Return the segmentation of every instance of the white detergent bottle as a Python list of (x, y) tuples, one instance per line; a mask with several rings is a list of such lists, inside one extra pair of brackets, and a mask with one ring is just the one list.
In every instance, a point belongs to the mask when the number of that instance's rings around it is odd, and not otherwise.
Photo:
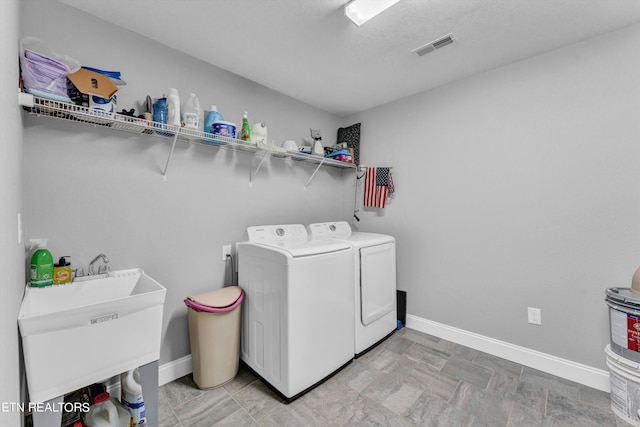
[(130, 370), (121, 374), (121, 402), (130, 412), (133, 427), (138, 427), (147, 426), (147, 422), (139, 370), (137, 369)]
[(180, 101), (178, 90), (174, 88), (170, 88), (166, 99), (168, 114), (167, 121), (167, 125), (177, 127), (181, 127)]
[(131, 417), (127, 410), (118, 403), (111, 399), (109, 393), (104, 392), (98, 395), (94, 398), (94, 403), (84, 417), (85, 422), (88, 427), (127, 427), (131, 426)]
[(182, 126), (188, 139), (196, 139), (197, 133), (200, 129), (202, 111), (200, 107), (199, 101), (195, 94), (191, 93), (189, 98), (182, 107)]

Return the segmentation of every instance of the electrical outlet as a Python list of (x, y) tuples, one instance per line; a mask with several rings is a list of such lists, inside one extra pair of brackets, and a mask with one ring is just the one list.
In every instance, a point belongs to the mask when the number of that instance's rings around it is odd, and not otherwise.
[(223, 261), (227, 261), (227, 255), (231, 256), (231, 245), (223, 245), (222, 250), (222, 259)]
[(536, 308), (528, 307), (528, 321), (530, 324), (541, 325), (541, 310), (540, 308)]

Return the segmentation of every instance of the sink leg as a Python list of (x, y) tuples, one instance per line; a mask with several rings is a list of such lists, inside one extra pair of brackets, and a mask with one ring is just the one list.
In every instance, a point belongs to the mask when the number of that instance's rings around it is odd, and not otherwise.
[(139, 367), (140, 376), (148, 426), (159, 426), (158, 403), (159, 381), (158, 377), (159, 371), (159, 364), (157, 360)]
[[(40, 411), (34, 410), (32, 414), (33, 427), (41, 427), (60, 426), (62, 422), (62, 414), (61, 410), (51, 411)], [(44, 407), (48, 406), (58, 409), (64, 401), (64, 396), (59, 396), (44, 402)]]

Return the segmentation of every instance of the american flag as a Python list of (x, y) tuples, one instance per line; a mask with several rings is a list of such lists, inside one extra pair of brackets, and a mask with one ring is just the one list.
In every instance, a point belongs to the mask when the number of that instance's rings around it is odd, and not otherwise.
[(384, 208), (386, 202), (388, 189), (390, 182), (390, 168), (386, 167), (380, 168), (376, 168), (368, 167), (365, 176), (364, 197), (364, 201), (363, 205), (369, 207)]

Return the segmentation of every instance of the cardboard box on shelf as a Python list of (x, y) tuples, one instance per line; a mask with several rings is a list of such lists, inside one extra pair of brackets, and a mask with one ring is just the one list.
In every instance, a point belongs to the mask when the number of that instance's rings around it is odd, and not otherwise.
[(119, 88), (112, 82), (110, 78), (102, 74), (82, 68), (80, 70), (67, 76), (67, 90), (69, 98), (78, 105), (90, 108), (95, 111), (107, 113), (111, 113), (115, 112), (116, 99), (115, 95)]

